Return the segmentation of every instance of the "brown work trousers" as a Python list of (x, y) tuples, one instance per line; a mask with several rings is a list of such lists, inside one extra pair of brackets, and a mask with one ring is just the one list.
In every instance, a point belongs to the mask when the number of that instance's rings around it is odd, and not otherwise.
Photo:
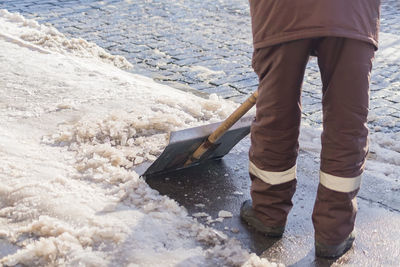
[[(259, 78), (259, 95), (256, 105), (256, 118), (251, 127), (251, 147), (249, 153), (250, 165), (250, 176), (252, 180), (251, 193), (254, 209), (258, 218), (267, 226), (284, 226), (292, 204), (291, 199), (296, 189), (295, 169), (299, 146), (298, 141), (301, 116), (301, 88), (306, 65), (311, 55), (317, 56), (322, 83), (323, 132), (321, 138), (322, 145), (320, 173), (320, 181), (312, 217), (315, 231), (315, 239), (320, 243), (335, 245), (341, 243), (353, 230), (357, 210), (356, 199), (368, 149), (367, 137), (368, 133), (367, 122), (370, 74), (374, 55), (374, 46), (369, 43), (353, 39), (334, 37), (320, 37), (322, 38), (304, 39), (263, 48), (255, 49), (253, 57), (253, 67)], [(349, 180), (351, 185), (346, 185)]]

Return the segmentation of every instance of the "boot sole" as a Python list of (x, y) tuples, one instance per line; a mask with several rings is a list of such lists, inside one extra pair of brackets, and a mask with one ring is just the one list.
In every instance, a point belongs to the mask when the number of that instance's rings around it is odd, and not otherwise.
[(355, 238), (356, 237), (352, 236), (345, 241), (337, 246), (326, 246), (316, 243), (316, 247), (315, 249), (316, 255), (317, 257), (326, 258), (337, 258), (343, 255), (349, 250), (352, 248)]

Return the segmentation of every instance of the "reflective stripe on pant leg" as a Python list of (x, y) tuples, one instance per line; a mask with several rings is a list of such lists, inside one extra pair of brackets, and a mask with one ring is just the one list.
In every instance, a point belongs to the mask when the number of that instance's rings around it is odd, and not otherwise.
[(325, 187), (329, 189), (334, 191), (346, 193), (354, 191), (360, 188), (361, 182), (361, 175), (351, 178), (345, 178), (332, 175), (328, 174), (324, 172), (320, 171), (320, 183)]
[(285, 171), (279, 172), (264, 171), (259, 168), (253, 163), (250, 160), (249, 167), (249, 172), (257, 177), (266, 183), (273, 185), (282, 184), (293, 180), (296, 179), (296, 165), (289, 169)]

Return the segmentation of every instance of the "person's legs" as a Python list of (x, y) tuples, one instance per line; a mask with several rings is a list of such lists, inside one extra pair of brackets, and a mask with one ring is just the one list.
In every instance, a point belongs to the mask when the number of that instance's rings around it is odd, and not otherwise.
[(298, 142), (301, 114), (301, 105), (300, 101), (301, 89), (305, 68), (309, 58), (312, 40), (306, 39), (282, 44), (256, 50), (253, 59), (253, 67), (259, 78), (259, 95), (256, 105), (256, 117), (251, 127), (251, 147), (249, 153), (250, 164), (249, 170), (252, 181), (251, 189), (252, 205), (255, 216), (266, 226), (273, 227), (285, 227), (287, 216), (292, 206), (291, 199), (295, 191), (296, 183), (296, 160), (298, 152)]
[(320, 179), (316, 200), (312, 217), (315, 230), (315, 239), (317, 243), (334, 246), (343, 243), (353, 231), (357, 208), (356, 197), (360, 186), (362, 174), (368, 150), (367, 137), (368, 133), (367, 124), (369, 97), (369, 85), (374, 49), (372, 45), (365, 42), (344, 38), (327, 37), (320, 39), (316, 48), (323, 86), (323, 124)]

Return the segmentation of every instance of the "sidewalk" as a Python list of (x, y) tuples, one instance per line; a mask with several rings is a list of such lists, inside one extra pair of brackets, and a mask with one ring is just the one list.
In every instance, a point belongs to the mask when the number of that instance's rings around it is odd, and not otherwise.
[[(250, 20), (247, 0), (219, 1), (157, 1), (107, 0), (103, 1), (87, 0), (71, 0), (63, 1), (33, 0), (11, 1), (0, 1), (0, 8), (6, 8), (13, 12), (20, 12), (25, 16), (37, 19), (41, 23), (50, 23), (68, 36), (84, 38), (101, 46), (113, 54), (123, 55), (134, 65), (133, 72), (152, 77), (157, 81), (180, 88), (190, 87), (208, 93), (216, 93), (226, 98), (241, 101), (251, 92), (257, 88), (257, 78), (250, 66), (252, 50)], [(399, 75), (400, 61), (390, 55), (383, 56), (382, 49), (389, 43), (395, 44), (391, 51), (400, 53), (400, 3), (396, 0), (382, 0), (381, 47), (377, 55), (372, 75), (370, 127), (372, 131), (394, 132), (400, 130), (400, 100), (398, 96), (400, 79)], [(321, 84), (317, 65), (314, 59), (309, 62), (303, 88), (303, 118), (306, 124), (321, 125)]]

